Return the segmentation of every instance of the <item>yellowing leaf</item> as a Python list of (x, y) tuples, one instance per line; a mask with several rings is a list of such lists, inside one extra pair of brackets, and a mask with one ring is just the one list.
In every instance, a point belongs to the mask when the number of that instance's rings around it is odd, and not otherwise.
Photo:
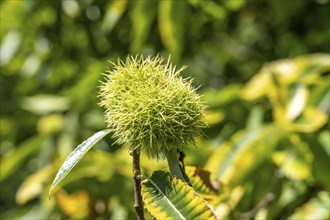
[(209, 206), (207, 202), (186, 183), (176, 178), (171, 176), (170, 173), (165, 172), (161, 171), (155, 171), (152, 177), (142, 181), (142, 194), (145, 206), (151, 215), (158, 219), (217, 219), (213, 209)]
[(45, 134), (50, 134), (55, 133), (61, 130), (63, 126), (64, 122), (64, 120), (63, 115), (57, 114), (51, 114), (42, 117), (39, 119), (37, 127), (39, 132)]
[(204, 121), (208, 124), (210, 125), (219, 123), (224, 119), (225, 115), (223, 112), (217, 111), (213, 111), (207, 110), (206, 112), (206, 116)]
[(298, 135), (291, 134), (290, 137), (290, 141), (292, 144), (288, 150), (276, 152), (272, 155), (272, 157), (275, 163), (280, 167), (282, 172), (289, 178), (295, 180), (305, 180), (311, 176), (311, 171), (313, 159), (313, 155), (306, 143), (302, 141)]
[(189, 166), (185, 166), (185, 171), (188, 177), (193, 188), (199, 193), (203, 195), (214, 195), (218, 194), (219, 190), (219, 186), (215, 186), (211, 181), (210, 177), (211, 173), (208, 171), (197, 167)]
[(291, 130), (300, 132), (309, 133), (315, 132), (327, 123), (329, 119), (329, 116), (325, 113), (315, 108), (311, 107), (307, 107), (300, 117), (293, 123), (287, 125), (287, 128)]
[(268, 68), (269, 67), (265, 66), (260, 70), (260, 72), (255, 75), (246, 85), (241, 91), (241, 95), (242, 99), (246, 100), (251, 101), (255, 100), (264, 96), (267, 94), (270, 87), (271, 82), (271, 77), (269, 73), (268, 72)]

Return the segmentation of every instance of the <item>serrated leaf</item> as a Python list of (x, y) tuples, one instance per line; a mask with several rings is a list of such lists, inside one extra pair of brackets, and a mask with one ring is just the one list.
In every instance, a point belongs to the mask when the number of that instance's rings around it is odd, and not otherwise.
[(202, 169), (198, 167), (189, 166), (185, 166), (185, 171), (187, 175), (189, 178), (191, 184), (194, 189), (195, 190), (199, 193), (203, 195), (214, 195), (218, 194), (219, 190), (219, 188), (212, 184), (210, 177), (211, 173), (209, 171)]
[(150, 214), (154, 216), (157, 219), (218, 219), (214, 211), (202, 197), (197, 193), (186, 183), (176, 178), (171, 176), (170, 173), (162, 171), (157, 171), (153, 173), (152, 177), (147, 179), (142, 182), (142, 194), (145, 205)]
[(62, 165), (57, 174), (54, 180), (50, 189), (49, 194), (50, 195), (52, 191), (63, 179), (79, 161), (91, 148), (105, 136), (111, 131), (109, 129), (105, 129), (96, 133), (89, 138), (85, 141), (76, 147), (76, 149), (70, 154)]

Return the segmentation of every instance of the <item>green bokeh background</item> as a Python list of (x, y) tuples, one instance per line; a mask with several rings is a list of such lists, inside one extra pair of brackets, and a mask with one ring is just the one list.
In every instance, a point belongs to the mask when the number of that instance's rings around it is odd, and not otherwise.
[[(163, 0), (140, 0), (136, 1), (114, 0), (5, 0), (0, 2), (0, 23), (1, 109), (0, 124), (1, 187), (0, 209), (1, 219), (75, 219), (79, 218), (100, 219), (135, 219), (130, 172), (130, 157), (125, 149), (119, 149), (110, 136), (90, 151), (49, 201), (48, 190), (57, 170), (68, 154), (81, 142), (97, 131), (105, 128), (103, 110), (98, 105), (98, 87), (102, 72), (111, 67), (109, 61), (115, 62), (128, 56), (137, 54), (171, 56), (171, 61), (179, 67), (188, 65), (181, 75), (194, 78), (194, 84), (209, 107), (208, 114), (209, 127), (205, 131), (206, 137), (198, 142), (200, 147), (186, 154), (186, 164), (203, 167), (211, 164), (208, 160), (221, 144), (232, 139), (233, 134), (244, 129), (252, 129), (271, 123), (285, 124), (277, 114), (280, 105), (269, 97), (261, 95), (255, 99), (243, 94), (251, 78), (257, 74), (265, 63), (285, 58), (297, 64), (315, 62), (312, 58), (297, 62), (293, 58), (302, 55), (330, 52), (330, 0), (181, 0), (177, 1)], [(329, 145), (330, 139), (328, 118), (329, 110), (329, 60), (316, 59), (315, 63), (323, 63), (310, 80), (300, 81), (309, 94), (306, 106), (313, 106), (323, 113), (310, 114), (301, 121), (321, 121), (318, 125), (306, 124), (312, 128), (307, 131), (290, 125), (287, 143), (280, 144), (271, 159), (266, 159), (252, 170), (266, 175), (255, 176), (239, 184), (245, 191), (235, 204), (235, 208), (223, 216), (230, 219), (255, 207), (267, 192), (273, 170), (281, 174), (277, 189), (278, 198), (266, 208), (269, 219), (287, 218), (312, 219), (325, 219), (329, 218)], [(296, 166), (285, 168), (278, 161), (285, 146), (299, 145), (303, 145), (292, 158), (299, 158), (297, 163), (307, 171), (298, 178), (289, 174), (300, 171)], [(142, 156), (142, 170), (149, 175), (155, 170), (166, 168), (166, 163)], [(299, 78), (281, 88), (287, 88), (289, 100), (291, 88)], [(262, 86), (260, 79), (256, 86)]]

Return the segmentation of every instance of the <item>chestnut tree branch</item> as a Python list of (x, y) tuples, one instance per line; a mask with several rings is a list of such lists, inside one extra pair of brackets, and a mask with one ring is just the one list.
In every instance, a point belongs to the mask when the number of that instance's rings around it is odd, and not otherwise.
[(134, 198), (135, 202), (134, 203), (134, 207), (136, 211), (137, 217), (138, 220), (144, 220), (144, 212), (142, 196), (141, 191), (141, 187), (140, 168), (140, 153), (138, 150), (134, 149), (132, 152), (133, 162), (132, 169), (133, 167), (133, 180), (134, 194)]

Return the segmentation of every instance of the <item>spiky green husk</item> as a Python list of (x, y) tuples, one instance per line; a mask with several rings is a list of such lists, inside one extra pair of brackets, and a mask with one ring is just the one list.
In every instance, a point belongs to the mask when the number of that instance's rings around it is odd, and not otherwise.
[(205, 123), (202, 120), (204, 116), (204, 107), (200, 100), (200, 97), (191, 86), (191, 80), (182, 79), (179, 74), (183, 69), (178, 70), (168, 62), (163, 64), (164, 59), (159, 57), (128, 57), (125, 63), (120, 61), (114, 65), (113, 70), (105, 73), (106, 81), (101, 84), (100, 96), (101, 100), (100, 105), (106, 109), (105, 116), (108, 126), (113, 132), (119, 143), (123, 143), (133, 148), (146, 152), (149, 156), (158, 157), (164, 155), (169, 151), (174, 150), (179, 150), (183, 151), (191, 145), (194, 145), (194, 138), (201, 134), (201, 128), (205, 127)]

